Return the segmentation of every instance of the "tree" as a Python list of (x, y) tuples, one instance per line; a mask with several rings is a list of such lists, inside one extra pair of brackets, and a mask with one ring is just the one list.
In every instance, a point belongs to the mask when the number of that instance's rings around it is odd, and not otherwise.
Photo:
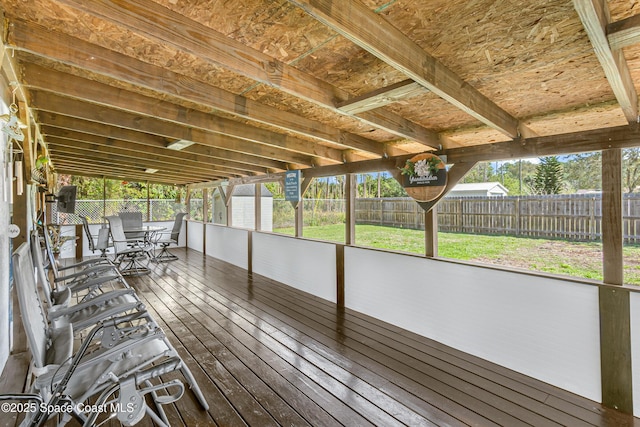
[(557, 156), (542, 157), (536, 168), (535, 176), (533, 179), (532, 185), (534, 193), (539, 194), (559, 194), (563, 188), (563, 167)]
[(601, 152), (591, 152), (568, 156), (563, 163), (563, 170), (565, 178), (565, 189), (569, 192), (575, 192), (578, 190), (601, 190)]
[(628, 193), (633, 193), (640, 184), (640, 148), (629, 148), (623, 150), (623, 182), (625, 189)]

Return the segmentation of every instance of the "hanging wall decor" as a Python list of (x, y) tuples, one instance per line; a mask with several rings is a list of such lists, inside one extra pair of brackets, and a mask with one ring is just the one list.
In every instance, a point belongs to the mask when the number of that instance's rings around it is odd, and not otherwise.
[(443, 193), (447, 183), (447, 172), (445, 162), (439, 157), (430, 153), (421, 153), (407, 160), (404, 167), (400, 168), (401, 174), (403, 175), (402, 184), (408, 195), (419, 202), (426, 202), (434, 200)]

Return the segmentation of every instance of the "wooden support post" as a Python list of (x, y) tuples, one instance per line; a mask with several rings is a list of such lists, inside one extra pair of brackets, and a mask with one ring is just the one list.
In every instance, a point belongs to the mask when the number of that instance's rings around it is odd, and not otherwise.
[(262, 183), (255, 183), (255, 200), (254, 204), (255, 214), (254, 218), (255, 220), (255, 230), (259, 232), (262, 228), (261, 222), (262, 220), (261, 214), (262, 212), (262, 207), (261, 203), (262, 199)]
[(233, 214), (232, 197), (234, 189), (234, 185), (229, 184), (227, 187), (226, 197), (225, 201), (226, 205), (226, 214), (227, 218), (226, 225), (229, 227), (233, 225)]
[(356, 185), (356, 174), (346, 174), (345, 179), (345, 196), (346, 200), (345, 225), (345, 245), (354, 245), (356, 237), (355, 233), (355, 219)]
[(425, 226), (425, 255), (429, 257), (437, 257), (438, 253), (438, 220), (437, 216), (436, 207), (434, 207), (428, 211), (424, 212)]
[(303, 237), (303, 211), (304, 195), (309, 187), (314, 178), (304, 177), (304, 178), (301, 184), (300, 193), (301, 200), (296, 203), (293, 203), (295, 219), (295, 237)]
[(151, 215), (151, 210), (150, 191), (150, 186), (149, 181), (146, 181), (146, 209), (147, 207), (146, 221), (148, 222), (152, 220)]
[[(186, 218), (190, 220), (191, 206), (191, 189), (187, 187), (185, 199), (185, 203), (187, 215)], [(188, 237), (189, 233), (188, 234), (189, 221), (186, 221), (185, 228), (185, 246), (188, 250), (189, 246), (189, 241)]]
[[(630, 296), (627, 290), (613, 286), (601, 286), (599, 290), (601, 366), (602, 401), (604, 405), (629, 414), (633, 414), (630, 324)], [(623, 285), (623, 256), (622, 252), (623, 240), (622, 199), (622, 156), (621, 149), (607, 149), (602, 152), (602, 229), (603, 251), (603, 275), (605, 284)]]
[(75, 227), (75, 234), (76, 238), (75, 243), (75, 258), (80, 261), (83, 257), (83, 225), (81, 224), (76, 224)]
[(294, 207), (295, 223), (295, 237), (299, 237), (298, 238), (303, 236), (303, 201), (298, 202)]
[(252, 267), (253, 261), (252, 263), (253, 255), (252, 242), (253, 232), (249, 230), (248, 235), (248, 245), (247, 262), (247, 266), (248, 274), (251, 275), (252, 273)]
[(344, 269), (345, 265), (344, 260), (344, 256), (345, 246), (340, 244), (336, 244), (336, 262), (337, 282), (336, 296), (337, 306), (340, 308), (344, 308), (345, 304), (345, 280)]
[(206, 225), (208, 221), (209, 213), (209, 188), (202, 188), (203, 206), (203, 215), (202, 238), (203, 244), (202, 249), (202, 253), (206, 255), (206, 243), (207, 229)]
[[(28, 216), (28, 206), (27, 197), (31, 192), (26, 189), (23, 191), (22, 195), (18, 195), (16, 191), (16, 186), (12, 184), (13, 198), (13, 205), (12, 222), (20, 227), (20, 232), (17, 237), (12, 239), (13, 248), (16, 249), (23, 243), (29, 240), (29, 232), (31, 228), (27, 220)], [(37, 198), (41, 194), (35, 188), (34, 191)], [(23, 167), (25, 167), (26, 163), (23, 163)]]

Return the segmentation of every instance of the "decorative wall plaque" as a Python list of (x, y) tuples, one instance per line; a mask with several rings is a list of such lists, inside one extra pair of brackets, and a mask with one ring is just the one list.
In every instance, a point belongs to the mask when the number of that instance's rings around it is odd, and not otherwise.
[(417, 201), (422, 202), (427, 202), (435, 199), (443, 193), (447, 183), (447, 172), (445, 162), (436, 155), (429, 153), (421, 153), (407, 160), (404, 167), (400, 169), (403, 176), (402, 184), (406, 192)]

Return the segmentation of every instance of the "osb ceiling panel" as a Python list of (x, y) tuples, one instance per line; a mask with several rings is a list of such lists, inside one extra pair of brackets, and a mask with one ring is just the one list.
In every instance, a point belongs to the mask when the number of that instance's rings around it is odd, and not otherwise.
[[(219, 172), (196, 176), (194, 180), (240, 177), (298, 167), (310, 167), (434, 149), (481, 145), (513, 140), (513, 135), (479, 116), (507, 116), (504, 126), (515, 123), (532, 135), (553, 135), (626, 125), (626, 120), (572, 1), (559, 0), (531, 1), (511, 0), (351, 0), (333, 4), (332, 14), (341, 6), (359, 1), (369, 9), (370, 22), (348, 22), (349, 29), (374, 29), (384, 21), (405, 34), (408, 46), (414, 43), (461, 81), (453, 88), (468, 107), (462, 108), (426, 89), (402, 95), (385, 95), (390, 86), (410, 83), (407, 71), (387, 59), (383, 60), (296, 5), (305, 0), (147, 0), (82, 2), (78, 0), (0, 0), (7, 22), (7, 45), (17, 50), (12, 59), (27, 94), (38, 89), (38, 102), (48, 102), (47, 108), (58, 108), (50, 95), (73, 96), (90, 110), (97, 104), (108, 108), (109, 90), (104, 91), (105, 103), (83, 98), (81, 89), (72, 95), (59, 85), (35, 88), (26, 79), (35, 67), (100, 83), (125, 93), (140, 95), (175, 105), (172, 121), (194, 130), (186, 134), (223, 161), (211, 167)], [(640, 14), (638, 0), (614, 0), (607, 2), (612, 22)], [(154, 122), (155, 107), (138, 113), (139, 134), (171, 135), (171, 129), (156, 131), (163, 123)], [(640, 90), (640, 44), (622, 49), (636, 90)], [(105, 50), (119, 54), (111, 70), (91, 62)], [(367, 98), (357, 112), (337, 110), (346, 99), (360, 97)], [(138, 73), (146, 63), (161, 71), (147, 82)], [(245, 170), (241, 167), (242, 154), (248, 156), (264, 169)], [(174, 169), (166, 170), (166, 176), (182, 184), (178, 159)], [(96, 136), (121, 135), (112, 123)], [(154, 152), (154, 161), (164, 162), (172, 153)], [(208, 100), (199, 94), (218, 93), (221, 98)], [(95, 123), (101, 123), (103, 110), (95, 110)], [(225, 155), (233, 170), (225, 175)], [(68, 54), (82, 43), (82, 53)], [(46, 78), (39, 76), (38, 85), (46, 84)], [(110, 107), (122, 109), (114, 100)], [(424, 61), (425, 70), (433, 65)]]

